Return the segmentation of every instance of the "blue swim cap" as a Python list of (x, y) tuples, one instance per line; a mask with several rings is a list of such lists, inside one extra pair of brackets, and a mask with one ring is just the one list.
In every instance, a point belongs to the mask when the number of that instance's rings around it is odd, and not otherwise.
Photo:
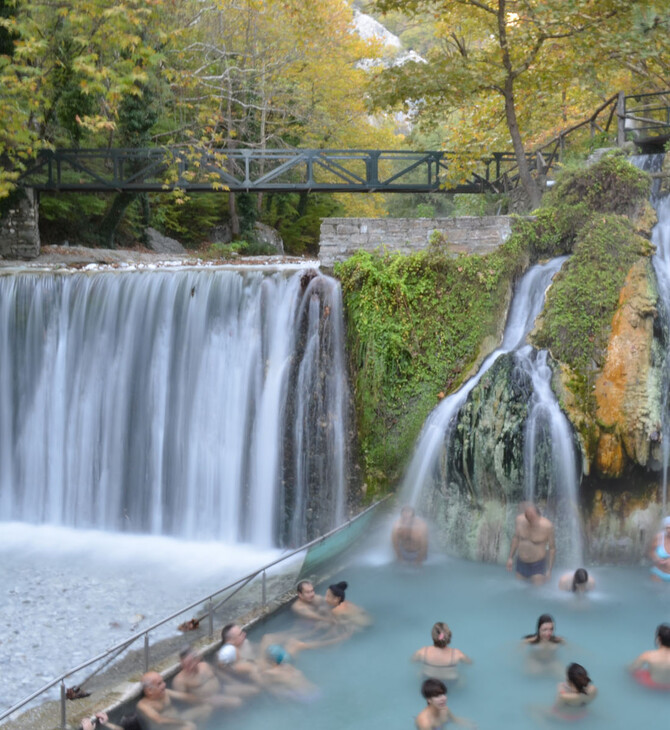
[(280, 645), (274, 644), (268, 647), (266, 651), (267, 656), (270, 658), (278, 665), (287, 660), (288, 660), (289, 656), (288, 652)]

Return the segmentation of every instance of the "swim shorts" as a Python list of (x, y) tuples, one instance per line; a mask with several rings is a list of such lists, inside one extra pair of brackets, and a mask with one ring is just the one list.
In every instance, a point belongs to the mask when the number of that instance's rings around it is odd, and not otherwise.
[(546, 575), (546, 558), (535, 562), (529, 563), (524, 562), (517, 558), (516, 563), (516, 572), (524, 578), (530, 578), (535, 575)]
[(657, 566), (652, 566), (650, 572), (655, 576), (666, 582), (670, 581), (670, 573), (666, 573), (660, 570)]
[(633, 672), (633, 675), (637, 682), (642, 685), (649, 688), (665, 691), (670, 691), (670, 684), (661, 684), (656, 682), (652, 679), (648, 669), (639, 669)]

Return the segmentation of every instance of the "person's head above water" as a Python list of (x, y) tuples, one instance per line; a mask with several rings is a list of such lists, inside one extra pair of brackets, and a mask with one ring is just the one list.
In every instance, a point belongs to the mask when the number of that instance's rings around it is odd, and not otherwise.
[(534, 503), (530, 502), (525, 502), (523, 512), (525, 518), (530, 524), (534, 524), (541, 516), (540, 510)]
[(572, 684), (578, 692), (586, 694), (586, 689), (591, 682), (591, 680), (586, 670), (582, 665), (576, 663), (572, 663), (567, 667), (567, 671), (566, 673), (568, 682)]
[(452, 633), (447, 624), (442, 622), (436, 622), (433, 626), (431, 632), (431, 637), (433, 641), (433, 645), (438, 648), (444, 648), (451, 642)]
[(400, 520), (401, 524), (408, 526), (412, 523), (416, 513), (413, 507), (409, 505), (406, 505), (401, 508), (400, 515)]
[(314, 600), (315, 594), (315, 590), (313, 585), (311, 581), (307, 580), (302, 580), (298, 583), (296, 588), (299, 600), (306, 601), (304, 602), (310, 603)]
[(239, 647), (244, 643), (247, 635), (245, 631), (238, 624), (232, 623), (224, 626), (221, 633), (222, 642), (225, 644), (230, 644)]
[(538, 619), (536, 632), (525, 636), (524, 639), (532, 639), (531, 643), (538, 643), (542, 641), (546, 641), (560, 643), (560, 640), (554, 635), (555, 623), (553, 617), (548, 614), (542, 614)]
[(575, 592), (587, 590), (588, 586), (589, 577), (588, 573), (585, 569), (581, 568), (575, 571), (573, 578), (571, 590)]
[(421, 690), (422, 696), (428, 701), (436, 697), (447, 694), (447, 687), (440, 679), (428, 678), (422, 683)]
[(670, 648), (670, 624), (662, 623), (657, 627), (656, 634), (656, 638), (660, 646)]
[(345, 599), (345, 592), (348, 586), (347, 581), (342, 581), (340, 582), (329, 586), (326, 593), (326, 600), (328, 604), (334, 607), (342, 603)]

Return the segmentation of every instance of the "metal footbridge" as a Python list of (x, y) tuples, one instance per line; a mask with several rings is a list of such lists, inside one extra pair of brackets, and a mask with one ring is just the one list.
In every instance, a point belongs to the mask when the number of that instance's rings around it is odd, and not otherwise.
[[(207, 147), (182, 146), (144, 148), (64, 149), (44, 150), (27, 163), (17, 182), (19, 186), (53, 192), (166, 192), (178, 189), (188, 192), (229, 192), (414, 193), (502, 193), (518, 187), (520, 180), (516, 157), (512, 152), (493, 152), (467, 167), (465, 154), (457, 152), (433, 151), (385, 150), (211, 148)], [(529, 171), (538, 178), (546, 176), (565, 150), (566, 140), (585, 132), (609, 134), (610, 127), (616, 127), (617, 145), (631, 138), (643, 152), (662, 147), (670, 138), (670, 90), (628, 96), (618, 93), (608, 99), (587, 119), (563, 131), (554, 139), (526, 155)]]

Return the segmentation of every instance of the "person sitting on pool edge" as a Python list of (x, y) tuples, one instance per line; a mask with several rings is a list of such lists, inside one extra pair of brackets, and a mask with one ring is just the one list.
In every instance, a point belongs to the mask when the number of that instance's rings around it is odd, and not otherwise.
[(471, 664), (472, 660), (460, 650), (449, 646), (452, 637), (452, 633), (448, 625), (442, 622), (436, 622), (432, 628), (431, 635), (433, 642), (433, 646), (426, 646), (416, 651), (412, 657), (412, 661), (423, 662), (423, 676), (428, 676), (446, 681), (451, 680), (457, 680), (459, 676), (457, 669), (457, 665), (462, 662)]
[(401, 510), (399, 519), (392, 528), (392, 544), (396, 558), (399, 562), (420, 565), (425, 561), (428, 547), (428, 529), (425, 521), (416, 516), (414, 508), (406, 504)]
[(584, 568), (580, 568), (575, 571), (563, 574), (559, 580), (558, 586), (560, 590), (571, 591), (574, 593), (584, 593), (591, 590), (595, 587), (595, 581)]
[[(515, 519), (515, 532), (511, 543), (507, 566), (508, 571), (515, 569), (517, 578), (527, 580), (536, 585), (542, 585), (550, 578), (556, 554), (555, 537), (553, 524), (546, 518), (542, 517), (537, 506), (531, 503), (521, 503), (522, 511)], [(516, 553), (516, 563), (513, 562)]]
[(417, 730), (441, 730), (447, 723), (452, 722), (470, 727), (474, 727), (473, 723), (463, 718), (456, 717), (447, 706), (447, 687), (440, 679), (428, 678), (422, 683), (421, 694), (426, 699), (427, 705), (416, 717), (415, 723)]
[(644, 652), (638, 656), (630, 666), (630, 670), (640, 683), (648, 686), (670, 690), (670, 624), (664, 623), (657, 627), (655, 638), (657, 649)]

